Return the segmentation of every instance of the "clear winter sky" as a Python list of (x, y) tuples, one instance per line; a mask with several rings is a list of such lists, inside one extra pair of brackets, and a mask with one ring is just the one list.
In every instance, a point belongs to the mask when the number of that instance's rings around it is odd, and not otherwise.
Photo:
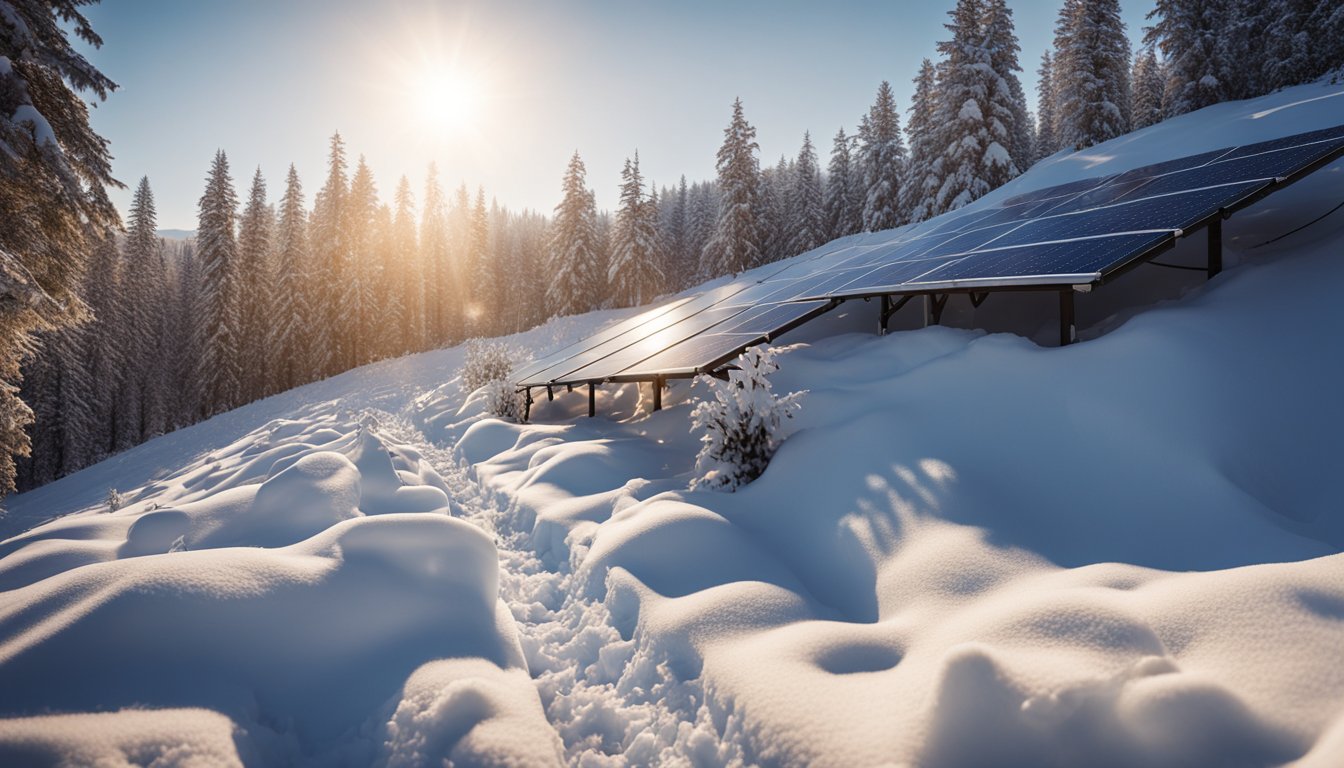
[[(837, 127), (851, 133), (883, 79), (891, 81), (904, 120), (920, 59), (934, 56), (953, 0), (906, 2), (771, 2), (767, 0), (400, 2), (357, 0), (105, 0), (87, 11), (105, 46), (87, 55), (121, 87), (93, 112), (93, 125), (111, 142), (116, 176), (129, 186), (147, 174), (156, 193), (160, 228), (194, 229), (203, 180), (216, 147), (227, 152), (242, 197), (258, 164), (277, 198), (289, 163), (297, 165), (309, 203), (324, 179), (328, 136), (339, 128), (353, 157), (364, 153), (388, 201), (401, 174), (408, 175), (419, 200), (427, 162), (437, 161), (445, 187), (481, 184), (504, 205), (550, 212), (559, 198), (560, 180), (571, 151), (580, 150), (600, 207), (614, 207), (622, 161), (638, 149), (646, 177), (670, 186), (684, 172), (691, 181), (714, 176), (714, 157), (735, 96), (742, 97), (748, 120), (756, 126), (764, 164), (798, 152), (804, 130), (810, 130), (824, 166)], [(1060, 0), (1010, 0), (1022, 46), (1023, 82), (1033, 100), (1038, 59), (1049, 44)], [(1122, 0), (1124, 19), (1136, 46), (1154, 0)], [(122, 190), (113, 196), (124, 213), (130, 192)]]

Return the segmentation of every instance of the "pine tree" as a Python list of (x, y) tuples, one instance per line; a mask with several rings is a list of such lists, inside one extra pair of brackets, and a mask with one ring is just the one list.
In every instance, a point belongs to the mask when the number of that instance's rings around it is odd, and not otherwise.
[(1129, 131), (1131, 123), (1130, 109), (1129, 42), (1120, 13), (1118, 0), (1069, 0), (1065, 5), (1056, 26), (1053, 78), (1058, 139), (1064, 147), (1080, 149), (1106, 141)]
[(834, 138), (824, 185), (823, 208), (823, 222), (827, 240), (842, 237), (861, 230), (860, 216), (852, 204), (855, 182), (852, 156), (850, 149), (850, 140), (841, 127)]
[(1148, 48), (1135, 57), (1131, 80), (1133, 98), (1131, 110), (1133, 122), (1132, 128), (1136, 130), (1155, 124), (1163, 119), (1162, 100), (1164, 81), (1161, 67), (1152, 48)]
[(91, 93), (102, 101), (116, 86), (71, 45), (71, 33), (96, 49), (102, 43), (74, 0), (8, 0), (0, 17), (0, 136), (0, 246), (0, 496), (12, 488), (15, 472), (14, 457), (27, 455), (30, 445), (24, 428), (32, 421), (32, 410), (17, 396), (23, 358), (33, 350), (33, 332), (55, 330), (84, 320), (86, 307), (77, 294), (90, 242), (86, 233), (98, 234), (118, 224), (118, 216), (106, 193), (107, 185), (121, 186), (111, 177), (111, 159), (106, 141), (90, 127), (83, 93)]
[(758, 212), (758, 224), (761, 235), (761, 258), (758, 264), (776, 261), (794, 254), (788, 250), (791, 231), (788, 208), (792, 184), (792, 170), (782, 154), (777, 164), (762, 171), (759, 185)]
[(275, 372), (270, 367), (279, 361), (273, 357), (269, 343), (270, 327), (273, 321), (273, 294), (276, 276), (272, 274), (271, 261), (273, 214), (266, 200), (267, 192), (265, 181), (259, 166), (254, 175), (248, 199), (239, 223), (238, 257), (240, 286), (239, 305), (240, 321), (239, 352), (243, 361), (241, 402), (249, 402), (270, 393)]
[(1156, 6), (1146, 18), (1158, 20), (1145, 31), (1145, 44), (1158, 47), (1164, 56), (1167, 72), (1164, 101), (1167, 105), (1167, 116), (1175, 116), (1221, 102), (1227, 98), (1230, 63), (1222, 59), (1225, 51), (1221, 37), (1227, 29), (1227, 0), (1157, 0)]
[(421, 255), (417, 238), (415, 219), (415, 204), (408, 179), (404, 175), (398, 184), (395, 200), (394, 228), (395, 232), (395, 258), (398, 268), (392, 274), (401, 278), (401, 284), (399, 288), (404, 306), (402, 334), (404, 352), (417, 351), (425, 349), (426, 337), (425, 289), (427, 270)]
[(826, 222), (826, 214), (817, 156), (808, 132), (804, 133), (804, 141), (794, 166), (790, 203), (792, 229), (790, 235), (791, 240), (787, 251), (794, 254), (803, 253), (819, 246), (830, 239)]
[(1037, 118), (1038, 124), (1035, 151), (1035, 159), (1039, 160), (1054, 154), (1061, 148), (1057, 133), (1058, 119), (1055, 103), (1056, 96), (1053, 75), (1054, 64), (1051, 52), (1048, 50), (1043, 53), (1041, 65), (1038, 71), (1038, 111)]
[(379, 279), (378, 270), (379, 263), (375, 253), (375, 219), (379, 203), (372, 173), (361, 154), (351, 182), (346, 202), (344, 223), (347, 248), (344, 269), (345, 281), (339, 286), (340, 300), (347, 338), (343, 368), (352, 368), (371, 361), (377, 324), (376, 309), (373, 303), (374, 287)]
[(1000, 117), (1007, 107), (994, 100), (998, 78), (993, 71), (982, 23), (984, 16), (983, 0), (959, 0), (946, 27), (952, 34), (952, 40), (938, 43), (939, 49), (946, 57), (940, 70), (937, 89), (940, 94), (941, 109), (939, 117), (938, 144), (942, 149), (942, 182), (937, 193), (935, 213), (940, 213), (964, 206), (1017, 175), (1019, 171), (1013, 162), (1008, 148), (1012, 145), (1012, 134)]
[(405, 300), (402, 271), (407, 267), (400, 261), (395, 220), (392, 208), (386, 204), (380, 204), (374, 217), (373, 229), (374, 233), (375, 278), (369, 294), (370, 324), (366, 326), (369, 343), (368, 355), (371, 361), (405, 354)]
[(160, 259), (160, 243), (156, 233), (156, 213), (152, 194), (147, 177), (142, 177), (133, 198), (129, 214), (129, 228), (124, 242), (118, 284), (116, 325), (112, 341), (119, 346), (121, 363), (124, 367), (120, 377), (113, 428), (113, 452), (125, 450), (141, 442), (145, 436), (144, 400), (146, 395), (148, 368), (154, 364), (154, 346), (158, 329), (152, 321), (152, 303), (148, 291), (154, 281), (155, 265)]
[(338, 131), (331, 137), (327, 180), (317, 195), (310, 223), (310, 248), (315, 267), (313, 274), (316, 284), (313, 306), (315, 318), (320, 320), (322, 338), (314, 340), (323, 345), (326, 362), (322, 375), (332, 375), (350, 366), (351, 358), (351, 330), (356, 321), (346, 311), (346, 290), (351, 277), (346, 273), (352, 260), (348, 232), (349, 186), (347, 178), (344, 143)]
[(627, 159), (623, 169), (619, 209), (613, 233), (612, 257), (607, 276), (612, 301), (617, 307), (637, 306), (647, 303), (659, 294), (663, 279), (660, 267), (660, 253), (657, 241), (654, 202), (645, 198), (642, 177), (639, 170), (639, 160), (637, 151), (633, 160)]
[(865, 196), (863, 207), (863, 228), (867, 231), (876, 231), (893, 228), (907, 220), (901, 205), (901, 180), (905, 172), (906, 152), (902, 141), (894, 97), (889, 83), (883, 80), (861, 131), (860, 166), (863, 170)]
[(420, 230), (421, 255), (426, 265), (425, 306), (427, 329), (426, 348), (447, 343), (449, 336), (448, 317), (450, 310), (455, 310), (455, 299), (449, 274), (449, 248), (446, 211), (443, 193), (439, 185), (436, 166), (431, 162), (426, 179), (425, 199)]
[(220, 149), (214, 158), (205, 191), (200, 201), (197, 240), (201, 271), (202, 310), (204, 318), (203, 346), (197, 379), (202, 417), (206, 418), (233, 408), (241, 403), (242, 379), (240, 352), (240, 269), (235, 238), (235, 223), (238, 200), (232, 185), (225, 153)]
[(203, 291), (201, 263), (195, 252), (194, 241), (189, 241), (182, 246), (178, 275), (176, 313), (182, 322), (170, 338), (178, 342), (174, 356), (171, 374), (177, 401), (177, 409), (172, 423), (180, 427), (195, 423), (204, 409), (201, 398), (202, 388), (196, 375), (202, 369), (206, 343), (206, 304)]
[(578, 314), (590, 310), (597, 304), (600, 256), (598, 252), (598, 225), (594, 196), (586, 186), (586, 169), (576, 150), (569, 162), (562, 185), (562, 199), (555, 209), (549, 251), (551, 281), (546, 294), (551, 316)]
[(496, 272), (489, 245), (489, 220), (483, 187), (478, 187), (475, 203), (471, 210), (468, 233), (466, 262), (473, 276), (470, 286), (471, 291), (467, 318), (472, 336), (492, 336), (497, 323), (499, 307), (496, 303)]
[(314, 359), (313, 328), (315, 314), (310, 303), (311, 292), (315, 288), (311, 273), (311, 261), (307, 239), (307, 216), (304, 205), (302, 186), (296, 170), (291, 163), (288, 172), (285, 192), (280, 202), (276, 254), (276, 285), (273, 317), (270, 322), (270, 337), (267, 345), (273, 358), (272, 382), (276, 391), (284, 391), (320, 377), (325, 361)]
[(1011, 142), (1008, 147), (1014, 166), (1021, 172), (1034, 163), (1035, 139), (1031, 122), (1028, 118), (1025, 94), (1018, 75), (1021, 70), (1018, 55), (1021, 49), (1016, 33), (1012, 13), (1004, 0), (987, 0), (984, 21), (984, 36), (992, 70), (998, 78), (990, 102), (995, 105), (995, 117), (1006, 125)]
[(740, 98), (735, 100), (730, 124), (725, 130), (725, 139), (717, 154), (719, 198), (718, 212), (713, 236), (705, 246), (701, 259), (701, 274), (707, 277), (739, 273), (762, 263), (762, 234), (759, 221), (760, 172), (756, 153), (759, 148), (755, 140), (756, 131), (745, 119)]
[(126, 307), (119, 299), (123, 284), (121, 256), (114, 235), (90, 237), (93, 248), (83, 295), (93, 315), (88, 327), (87, 365), (91, 380), (90, 405), (91, 409), (90, 460), (98, 460), (116, 451), (116, 426), (123, 382), (129, 369), (125, 359), (120, 312)]
[(910, 157), (903, 182), (903, 208), (912, 222), (924, 221), (936, 214), (938, 190), (941, 184), (942, 164), (941, 130), (938, 124), (939, 106), (937, 95), (936, 70), (928, 58), (922, 60), (921, 69), (914, 80), (915, 90), (909, 111), (908, 130), (910, 141)]

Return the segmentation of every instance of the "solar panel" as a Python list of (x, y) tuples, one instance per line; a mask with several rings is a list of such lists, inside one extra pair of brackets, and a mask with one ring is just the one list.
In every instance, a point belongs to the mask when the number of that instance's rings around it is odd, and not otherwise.
[(1092, 282), (1118, 266), (1172, 239), (1171, 232), (1142, 232), (1100, 236), (1093, 238), (1054, 243), (1034, 244), (967, 255), (929, 272), (907, 285), (912, 289), (928, 291), (938, 288), (967, 288), (1039, 283), (1045, 278), (1050, 278), (1047, 283), (1075, 284)]
[(659, 316), (691, 301), (695, 297), (683, 297), (666, 303), (653, 309), (613, 324), (594, 335), (580, 339), (526, 364), (513, 372), (511, 376), (514, 381), (523, 381), (530, 378), (565, 359), (629, 331)]
[(853, 236), (708, 291), (665, 304), (552, 353), (518, 370), (513, 380), (524, 386), (639, 380), (711, 371), (748, 346), (774, 337), (849, 298), (997, 288), (1052, 288), (1095, 283), (1173, 243), (1174, 239), (1255, 200), (1278, 185), (1344, 153), (1344, 125), (1249, 145), (1225, 148), (1019, 194), (994, 205), (981, 205), (887, 232)]

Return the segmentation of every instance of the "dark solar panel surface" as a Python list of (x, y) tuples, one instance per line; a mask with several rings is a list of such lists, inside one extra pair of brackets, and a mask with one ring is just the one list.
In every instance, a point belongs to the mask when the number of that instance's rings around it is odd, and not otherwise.
[(1172, 159), (1112, 175), (1083, 179), (1006, 198), (998, 205), (955, 212), (889, 232), (853, 236), (779, 264), (774, 268), (647, 311), (526, 365), (513, 378), (521, 386), (638, 379), (708, 371), (743, 350), (832, 307), (834, 299), (995, 286), (1066, 286), (1093, 282), (1170, 244), (1176, 237), (1272, 189), (1275, 184), (1344, 154), (1344, 125), (1268, 141)]

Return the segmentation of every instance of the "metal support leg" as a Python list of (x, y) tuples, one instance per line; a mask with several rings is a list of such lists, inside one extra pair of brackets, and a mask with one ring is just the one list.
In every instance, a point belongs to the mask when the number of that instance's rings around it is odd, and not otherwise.
[(891, 300), (889, 296), (884, 295), (880, 297), (880, 314), (879, 335), (885, 335), (887, 331), (888, 320), (891, 313)]
[(530, 386), (525, 389), (525, 406), (524, 410), (523, 421), (526, 422), (530, 419), (530, 411), (533, 403), (532, 390)]
[(933, 308), (934, 302), (934, 297), (930, 294), (925, 294), (923, 297), (924, 323), (924, 327), (936, 324), (937, 320), (936, 321)]
[(1208, 245), (1207, 266), (1207, 275), (1210, 279), (1220, 273), (1222, 269), (1222, 219), (1218, 218), (1208, 225), (1207, 230)]
[(547, 385), (546, 388), (548, 402), (553, 401), (554, 399), (554, 393), (552, 385)]
[(946, 304), (950, 294), (944, 294), (940, 297), (935, 294), (928, 294), (924, 296), (925, 318), (925, 326), (940, 324), (941, 314)]
[(595, 383), (589, 383), (588, 388), (589, 403), (588, 414), (589, 417), (594, 417), (596, 412), (595, 393)]
[(662, 409), (662, 394), (663, 382), (662, 377), (655, 377), (653, 381), (653, 411), (657, 412)]
[(1076, 340), (1074, 304), (1073, 290), (1069, 288), (1060, 291), (1059, 296), (1060, 324), (1060, 346), (1067, 346)]

